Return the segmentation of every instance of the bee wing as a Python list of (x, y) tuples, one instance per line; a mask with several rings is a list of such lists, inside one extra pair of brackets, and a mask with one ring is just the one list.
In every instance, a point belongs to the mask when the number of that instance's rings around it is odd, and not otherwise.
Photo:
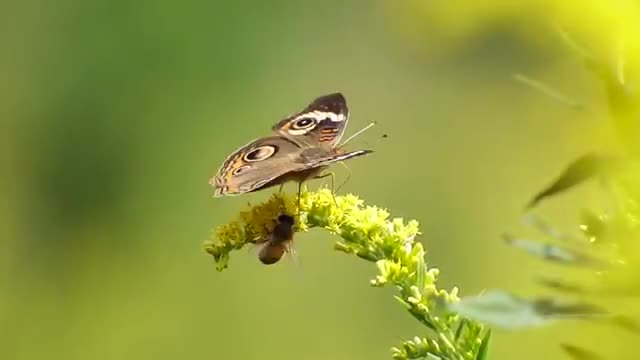
[(246, 250), (249, 254), (253, 255), (257, 255), (257, 254), (259, 250), (260, 249), (266, 245), (269, 239), (268, 239), (264, 237), (257, 237), (255, 238), (254, 238), (252, 243), (250, 243)]
[(297, 284), (301, 286), (304, 279), (304, 273), (301, 260), (299, 254), (294, 245), (294, 241), (288, 241), (287, 246), (286, 261), (290, 264), (287, 264), (294, 267), (294, 269)]
[(296, 250), (293, 239), (292, 241), (287, 242), (286, 247), (286, 252), (288, 256), (286, 257), (290, 258), (296, 267), (300, 267), (300, 263), (299, 256)]

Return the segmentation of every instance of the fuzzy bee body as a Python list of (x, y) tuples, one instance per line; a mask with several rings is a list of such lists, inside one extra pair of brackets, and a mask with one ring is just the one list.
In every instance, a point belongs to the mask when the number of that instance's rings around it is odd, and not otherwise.
[(258, 255), (259, 260), (266, 265), (274, 264), (280, 260), (284, 254), (291, 251), (290, 246), (293, 239), (294, 231), (294, 219), (291, 215), (282, 214), (277, 218), (277, 222), (268, 239), (265, 241), (263, 246)]

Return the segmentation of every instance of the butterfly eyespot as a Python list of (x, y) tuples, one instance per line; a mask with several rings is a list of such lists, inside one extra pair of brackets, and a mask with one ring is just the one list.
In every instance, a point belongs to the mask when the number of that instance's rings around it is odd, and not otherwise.
[(235, 169), (232, 171), (232, 175), (237, 175), (245, 171), (246, 170), (247, 170), (252, 166), (246, 165), (239, 167)]
[(311, 128), (315, 126), (317, 122), (317, 120), (313, 118), (302, 118), (297, 120), (292, 124), (292, 128), (298, 130), (306, 129)]
[(269, 145), (265, 145), (252, 150), (243, 156), (243, 159), (248, 162), (253, 162), (266, 160), (275, 154), (277, 150), (276, 146)]

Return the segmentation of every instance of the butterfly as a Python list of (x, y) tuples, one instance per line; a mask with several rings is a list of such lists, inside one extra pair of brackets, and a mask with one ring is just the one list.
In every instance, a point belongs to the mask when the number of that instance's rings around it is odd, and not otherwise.
[[(215, 197), (239, 195), (264, 189), (290, 181), (297, 181), (300, 187), (305, 180), (322, 177), (322, 173), (330, 164), (372, 153), (372, 150), (360, 150), (345, 152), (342, 148), (353, 136), (339, 146), (348, 122), (349, 112), (344, 96), (338, 92), (316, 98), (305, 109), (282, 120), (272, 127), (274, 135), (257, 139), (243, 146), (228, 156), (216, 174), (208, 183), (215, 188)], [(368, 128), (372, 125), (360, 131), (356, 135)]]

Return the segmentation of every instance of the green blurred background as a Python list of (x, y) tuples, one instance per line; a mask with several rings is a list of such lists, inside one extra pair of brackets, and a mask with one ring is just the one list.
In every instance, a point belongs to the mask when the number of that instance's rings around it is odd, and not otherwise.
[[(346, 95), (351, 109), (350, 134), (373, 120), (381, 123), (351, 146), (375, 148), (376, 154), (348, 163), (354, 175), (341, 192), (354, 192), (370, 203), (389, 208), (394, 216), (419, 219), (430, 264), (441, 269), (440, 287), (459, 286), (463, 295), (500, 287), (522, 294), (537, 294), (531, 276), (546, 268), (502, 245), (500, 233), (518, 228), (523, 205), (572, 159), (585, 152), (616, 147), (599, 85), (563, 45), (552, 25), (558, 20), (596, 45), (607, 43), (599, 34), (611, 19), (606, 1), (582, 1), (582, 11), (570, 11), (579, 2), (424, 1), (198, 1), (32, 1), (3, 3), (0, 13), (0, 106), (3, 200), (0, 209), (0, 359), (388, 359), (390, 347), (425, 331), (392, 299), (393, 289), (377, 290), (367, 286), (375, 265), (332, 251), (332, 236), (319, 230), (298, 237), (301, 267), (287, 260), (269, 268), (261, 265), (250, 251), (233, 254), (228, 272), (218, 273), (201, 247), (213, 227), (230, 220), (245, 204), (267, 198), (269, 191), (233, 198), (214, 199), (207, 181), (228, 154), (251, 139), (268, 134), (272, 124), (324, 93), (339, 91)], [(494, 359), (564, 359), (557, 343), (566, 341), (584, 345), (598, 341), (612, 359), (631, 358), (628, 335), (581, 323), (566, 323), (547, 328), (494, 335), (491, 351)], [(590, 105), (589, 111), (578, 112), (512, 80), (513, 73), (522, 73), (550, 83)], [(588, 188), (544, 206), (544, 214), (571, 225), (580, 207), (598, 203)], [(383, 132), (390, 138), (376, 142)]]

